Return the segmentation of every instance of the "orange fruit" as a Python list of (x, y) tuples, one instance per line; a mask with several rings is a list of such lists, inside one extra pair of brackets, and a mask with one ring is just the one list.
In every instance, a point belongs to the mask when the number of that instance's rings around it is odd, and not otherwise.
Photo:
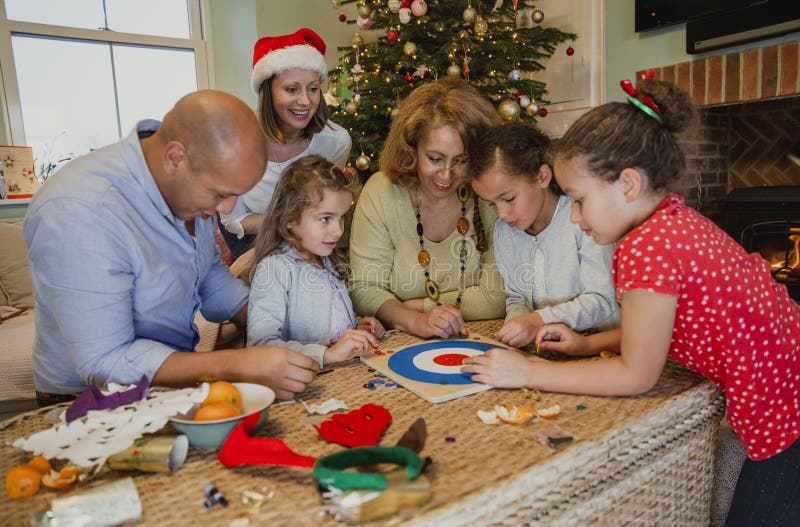
[(201, 406), (205, 406), (211, 404), (226, 402), (231, 404), (237, 408), (241, 413), (242, 407), (242, 400), (238, 389), (232, 383), (225, 381), (217, 381), (210, 383), (208, 395), (201, 404)]
[(7, 493), (11, 499), (17, 499), (32, 495), (39, 491), (42, 474), (32, 467), (23, 465), (14, 467), (7, 472), (5, 484)]
[(41, 475), (49, 474), (52, 469), (50, 464), (48, 460), (43, 456), (39, 455), (30, 460), (26, 465), (38, 471)]
[(241, 415), (241, 410), (235, 407), (232, 403), (226, 402), (218, 402), (203, 405), (199, 408), (194, 417), (194, 421), (209, 421), (225, 419)]

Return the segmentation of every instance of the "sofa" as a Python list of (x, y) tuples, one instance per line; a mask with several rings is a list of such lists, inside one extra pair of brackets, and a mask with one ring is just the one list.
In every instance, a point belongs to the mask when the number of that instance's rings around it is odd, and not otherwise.
[(33, 292), (27, 262), (27, 252), (22, 236), (22, 219), (0, 222), (0, 299), (0, 401), (31, 399), (35, 398), (32, 368), (32, 354), (35, 331), (33, 308), (34, 304)]

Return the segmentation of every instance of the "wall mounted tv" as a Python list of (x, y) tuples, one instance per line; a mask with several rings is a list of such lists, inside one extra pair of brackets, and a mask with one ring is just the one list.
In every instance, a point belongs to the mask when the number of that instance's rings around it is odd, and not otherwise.
[(686, 31), (687, 53), (697, 53), (795, 32), (800, 30), (800, 0), (635, 0), (635, 31), (641, 32), (686, 22)]

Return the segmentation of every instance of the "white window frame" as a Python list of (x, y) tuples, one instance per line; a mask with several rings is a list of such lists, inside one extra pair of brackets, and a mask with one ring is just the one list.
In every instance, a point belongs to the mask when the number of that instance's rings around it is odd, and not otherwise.
[[(25, 146), (26, 138), (15, 65), (11, 42), (12, 34), (21, 34), (58, 37), (115, 44), (128, 44), (177, 49), (192, 50), (195, 57), (198, 89), (214, 87), (213, 59), (209, 0), (186, 0), (189, 8), (189, 39), (143, 35), (103, 30), (87, 29), (7, 20), (4, 2), (0, 0), (0, 108), (5, 129), (6, 143), (15, 146)], [(57, 86), (56, 78), (53, 86)]]

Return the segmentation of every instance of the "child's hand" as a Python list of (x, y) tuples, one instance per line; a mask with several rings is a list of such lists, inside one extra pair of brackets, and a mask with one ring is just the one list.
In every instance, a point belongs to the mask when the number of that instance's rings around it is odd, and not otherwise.
[(501, 388), (517, 388), (530, 385), (528, 381), (530, 373), (534, 366), (533, 362), (523, 355), (515, 351), (501, 348), (492, 348), (482, 355), (473, 356), (464, 360), (461, 372), (473, 374), (471, 380)]
[(418, 336), (425, 338), (430, 337), (436, 337), (445, 338), (457, 335), (466, 327), (461, 312), (455, 307), (443, 305), (435, 306), (431, 311), (424, 313), (420, 313), (417, 323), (412, 332)]
[(382, 338), (385, 333), (385, 329), (381, 322), (374, 317), (365, 317), (361, 319), (356, 328), (358, 330), (362, 330), (367, 331), (374, 335), (376, 339)]
[(362, 330), (351, 330), (346, 331), (336, 343), (330, 346), (325, 350), (323, 362), (325, 366), (346, 360), (358, 354), (367, 352), (369, 349), (377, 347), (377, 339), (372, 333)]
[(540, 349), (556, 351), (562, 353), (575, 356), (583, 356), (587, 354), (586, 347), (586, 337), (575, 332), (563, 324), (549, 324), (542, 327), (536, 336), (536, 341)]
[(506, 322), (496, 335), (497, 339), (504, 343), (514, 347), (521, 347), (530, 344), (535, 338), (539, 330), (544, 324), (541, 315), (535, 312), (518, 316)]

